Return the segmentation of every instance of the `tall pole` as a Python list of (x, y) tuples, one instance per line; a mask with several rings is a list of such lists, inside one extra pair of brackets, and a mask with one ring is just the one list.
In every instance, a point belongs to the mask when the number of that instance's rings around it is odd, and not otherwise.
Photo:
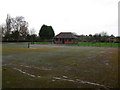
[(30, 48), (30, 43), (28, 41), (28, 48)]

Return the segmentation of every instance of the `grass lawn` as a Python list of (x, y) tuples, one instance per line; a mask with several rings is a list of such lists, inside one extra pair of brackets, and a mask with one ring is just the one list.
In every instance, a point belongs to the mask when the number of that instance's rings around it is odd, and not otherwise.
[(118, 49), (116, 48), (94, 47), (56, 47), (41, 45), (33, 45), (32, 44), (30, 48), (27, 48), (27, 44), (21, 43), (3, 43), (2, 54), (2, 59), (3, 57), (2, 64), (2, 87), (5, 88), (96, 88), (114, 88), (118, 87)]
[(53, 42), (34, 42), (34, 44), (53, 44)]
[(117, 43), (97, 43), (85, 42), (79, 42), (79, 44), (78, 42), (79, 46), (93, 46), (106, 47), (118, 47), (119, 44)]
[[(118, 47), (120, 44), (118, 43), (99, 43), (85, 42), (78, 42), (78, 44), (65, 44), (63, 45), (72, 46), (88, 46), (101, 47)], [(53, 44), (53, 42), (34, 42), (34, 44)]]

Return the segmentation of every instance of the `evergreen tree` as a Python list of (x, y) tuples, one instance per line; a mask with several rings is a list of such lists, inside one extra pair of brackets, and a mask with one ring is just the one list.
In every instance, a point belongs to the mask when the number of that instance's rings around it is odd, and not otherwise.
[(43, 25), (40, 30), (39, 33), (40, 38), (43, 40), (47, 39), (48, 40), (52, 39), (55, 35), (54, 31), (52, 27), (52, 26)]

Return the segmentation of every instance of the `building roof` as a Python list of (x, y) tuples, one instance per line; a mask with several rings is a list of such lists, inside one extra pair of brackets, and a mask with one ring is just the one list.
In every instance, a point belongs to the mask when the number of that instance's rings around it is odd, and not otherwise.
[(53, 38), (77, 38), (73, 33), (69, 32), (62, 32), (60, 33)]

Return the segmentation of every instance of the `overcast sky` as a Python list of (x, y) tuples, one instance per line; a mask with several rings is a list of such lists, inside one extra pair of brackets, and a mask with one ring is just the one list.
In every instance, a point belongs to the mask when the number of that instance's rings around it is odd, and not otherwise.
[(5, 23), (5, 20), (7, 16), (8, 13), (9, 15), (10, 13), (11, 17), (21, 16), (25, 17), (25, 19), (29, 24), (29, 29), (34, 28), (35, 28), (37, 34), (43, 24), (50, 25), (52, 26), (55, 32), (55, 34), (57, 34), (61, 32), (74, 32), (78, 34), (78, 35), (83, 34), (87, 35), (92, 34), (99, 33), (103, 31), (107, 32), (109, 35), (113, 34), (116, 36), (118, 36), (118, 1), (120, 0), (1, 0), (0, 3), (0, 24)]

